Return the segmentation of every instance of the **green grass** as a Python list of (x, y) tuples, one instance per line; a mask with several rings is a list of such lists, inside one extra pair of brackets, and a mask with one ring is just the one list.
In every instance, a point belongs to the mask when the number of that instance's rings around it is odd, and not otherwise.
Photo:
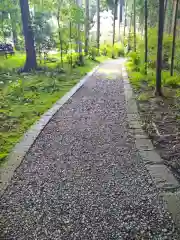
[[(5, 59), (0, 59), (0, 99), (0, 163), (2, 164), (12, 149), (22, 136), (33, 123), (60, 98), (68, 91), (87, 73), (98, 63), (90, 60), (85, 60), (85, 65), (71, 70), (67, 64), (64, 65), (65, 73), (57, 73), (56, 68), (57, 63), (48, 63), (47, 66), (50, 70), (47, 72), (36, 72), (28, 74), (23, 74), (19, 75), (12, 70), (23, 66), (25, 58), (26, 57), (22, 55), (17, 54), (11, 58)], [(103, 57), (98, 57), (97, 60), (101, 62), (106, 59)]]

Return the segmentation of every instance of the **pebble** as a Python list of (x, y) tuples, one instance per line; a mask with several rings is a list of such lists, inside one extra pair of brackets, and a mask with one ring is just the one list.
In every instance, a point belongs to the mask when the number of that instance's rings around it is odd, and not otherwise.
[[(135, 148), (133, 136), (128, 128), (124, 90), (122, 78), (116, 70), (122, 68), (117, 60), (101, 65), (101, 71), (97, 71), (73, 97), (65, 104), (44, 129), (17, 170), (10, 185), (3, 196), (0, 204), (3, 223), (0, 230), (0, 239), (5, 240), (15, 239), (20, 240), (45, 240), (49, 239), (74, 240), (105, 240), (115, 239), (119, 240), (160, 239), (178, 240), (178, 234), (169, 213), (163, 207), (158, 199), (158, 191), (152, 182), (148, 173), (140, 159)], [(110, 73), (112, 79), (108, 80), (108, 72)], [(103, 73), (103, 69), (108, 70)], [(112, 75), (113, 71), (117, 73)]]

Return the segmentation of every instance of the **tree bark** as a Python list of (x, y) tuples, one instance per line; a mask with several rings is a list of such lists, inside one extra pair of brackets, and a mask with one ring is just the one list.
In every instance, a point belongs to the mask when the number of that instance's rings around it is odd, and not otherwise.
[(120, 41), (120, 37), (121, 31), (120, 33), (121, 29), (122, 18), (123, 10), (123, 2), (124, 1), (120, 0), (119, 5), (119, 39)]
[(133, 14), (133, 5), (132, 8), (130, 19), (129, 31), (128, 38), (128, 53), (131, 49), (130, 42), (131, 33), (131, 29)]
[(98, 53), (99, 55), (100, 43), (100, 0), (97, 0), (97, 47)]
[(85, 55), (88, 55), (89, 39), (89, 0), (86, 0), (85, 3), (85, 10), (86, 14), (85, 25)]
[(70, 46), (70, 61), (71, 71), (72, 69), (73, 64), (72, 53), (72, 24), (70, 19), (69, 26), (69, 32)]
[(124, 37), (125, 39), (126, 32), (127, 18), (127, 4), (125, 0), (125, 11), (124, 15), (125, 13), (124, 18)]
[(158, 45), (157, 54), (157, 59), (156, 76), (156, 90), (155, 92), (156, 96), (162, 96), (162, 78), (161, 74), (162, 70), (162, 56), (163, 38), (163, 34), (164, 16), (164, 0), (159, 0), (159, 16), (158, 33), (158, 40), (157, 47)]
[[(77, 26), (78, 30), (78, 49), (79, 59), (77, 60), (79, 60), (78, 64), (81, 65), (83, 65), (84, 64), (82, 50), (81, 34), (81, 25), (79, 22)], [(80, 5), (82, 5), (81, 0), (76, 0), (76, 3), (79, 8), (83, 7)]]
[(136, 0), (134, 0), (134, 50), (136, 53)]
[(145, 30), (144, 28), (145, 32), (145, 73), (147, 76), (147, 71), (148, 55), (148, 21), (147, 23), (148, 19), (148, 11), (147, 0), (144, 0), (145, 17)]
[(122, 10), (121, 2), (120, 0), (119, 5), (119, 39), (120, 41), (121, 27), (121, 20), (122, 16), (120, 15), (122, 15), (122, 11), (121, 8)]
[(171, 62), (171, 68), (170, 72), (171, 76), (173, 76), (174, 70), (174, 57), (175, 53), (176, 41), (176, 36), (177, 20), (178, 8), (179, 0), (176, 0), (176, 7), (175, 14), (174, 18), (175, 16), (174, 22), (173, 37), (172, 49)]
[(61, 66), (63, 69), (63, 54), (62, 39), (60, 25), (60, 8), (58, 8), (57, 16), (58, 30), (59, 40), (60, 46), (60, 50), (61, 62)]
[[(114, 46), (115, 42), (115, 29), (116, 25), (115, 24), (117, 13), (117, 6), (118, 0), (115, 0), (114, 7), (113, 11), (114, 9), (113, 23), (113, 39), (112, 46)], [(112, 53), (112, 58), (114, 58), (114, 56)]]
[(20, 0), (21, 15), (22, 19), (23, 28), (23, 32), (25, 40), (26, 56), (26, 61), (24, 66), (23, 71), (30, 71), (37, 68), (36, 55), (36, 53), (34, 43), (34, 38), (32, 29), (31, 24), (29, 8), (28, 0)]

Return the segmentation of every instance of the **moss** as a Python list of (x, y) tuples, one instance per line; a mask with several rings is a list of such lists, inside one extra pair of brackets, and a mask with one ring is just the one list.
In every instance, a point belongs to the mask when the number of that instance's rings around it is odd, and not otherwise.
[[(42, 114), (46, 111), (60, 98), (76, 84), (82, 76), (83, 76), (93, 68), (97, 63), (90, 60), (86, 60), (85, 65), (74, 69), (71, 72), (67, 64), (65, 66), (65, 73), (59, 74), (56, 70), (56, 66), (52, 64), (48, 64), (48, 66), (52, 67), (55, 71), (25, 74), (19, 75), (14, 72), (9, 72), (8, 77), (2, 73), (0, 76), (0, 82), (4, 82), (0, 87), (0, 163), (4, 162), (9, 153), (22, 136), (33, 123), (39, 119)], [(16, 56), (0, 62), (0, 68), (7, 71), (14, 69), (23, 65), (25, 57), (20, 55), (20, 59)], [(101, 61), (105, 59), (104, 58), (99, 60)]]

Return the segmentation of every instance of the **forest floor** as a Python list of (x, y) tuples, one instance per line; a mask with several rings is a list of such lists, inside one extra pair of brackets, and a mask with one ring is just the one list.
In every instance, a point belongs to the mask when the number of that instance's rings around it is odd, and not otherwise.
[(140, 115), (143, 122), (143, 127), (146, 131), (152, 140), (154, 145), (164, 161), (164, 162), (174, 173), (180, 181), (180, 88), (178, 85), (172, 86), (169, 84), (163, 84), (163, 90), (164, 97), (155, 97), (155, 87), (154, 89), (155, 83), (152, 77), (147, 76), (147, 80), (143, 75), (132, 70), (129, 71), (130, 80), (134, 89), (139, 110)]
[(134, 137), (129, 126), (123, 78), (121, 72), (122, 62), (115, 60), (100, 65), (98, 69), (55, 115), (38, 137), (15, 173), (1, 200), (2, 218), (0, 239), (35, 239), (42, 240), (49, 239), (76, 240), (86, 239), (94, 240), (117, 239), (131, 240), (136, 239), (168, 239), (179, 240), (179, 235), (170, 214), (159, 199), (159, 192), (137, 150)]
[(149, 97), (143, 100), (139, 97), (138, 104), (140, 113), (142, 119), (144, 123), (144, 128), (148, 133), (154, 144), (157, 150), (160, 154), (165, 163), (174, 173), (180, 182), (180, 95), (178, 99), (175, 93), (176, 91), (171, 88), (167, 87), (163, 89), (166, 97), (160, 98), (154, 97), (154, 91), (147, 89), (146, 92), (143, 88), (143, 94)]
[(56, 61), (51, 62), (45, 61), (47, 62), (37, 63), (42, 67), (47, 67), (44, 71), (18, 74), (17, 69), (22, 67), (25, 61), (25, 55), (17, 53), (15, 55), (6, 59), (2, 57), (0, 59), (0, 165), (6, 164), (6, 159), (9, 153), (15, 145), (34, 122), (60, 98), (68, 91), (88, 72), (100, 62), (104, 60), (104, 57), (97, 57), (97, 62), (87, 59), (84, 66), (71, 69), (64, 57), (64, 72), (61, 73), (60, 54), (53, 54), (48, 56)]

